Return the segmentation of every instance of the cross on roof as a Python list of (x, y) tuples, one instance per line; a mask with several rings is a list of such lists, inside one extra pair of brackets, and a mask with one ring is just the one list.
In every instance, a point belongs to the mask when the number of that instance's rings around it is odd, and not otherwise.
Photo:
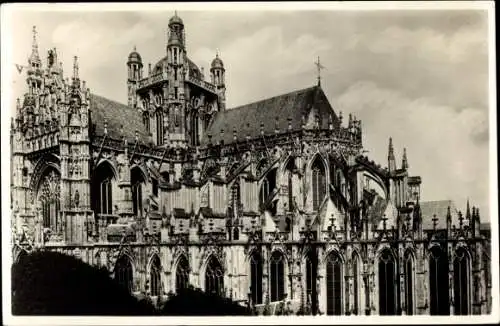
[(434, 213), (432, 220), (433, 222), (433, 229), (436, 230), (437, 226), (438, 219)]
[(321, 84), (321, 69), (325, 69), (326, 68), (322, 65), (321, 65), (320, 61), (320, 57), (318, 55), (318, 58), (316, 62), (315, 61), (316, 68), (317, 66), (318, 78), (317, 76), (318, 80), (318, 86), (322, 85)]

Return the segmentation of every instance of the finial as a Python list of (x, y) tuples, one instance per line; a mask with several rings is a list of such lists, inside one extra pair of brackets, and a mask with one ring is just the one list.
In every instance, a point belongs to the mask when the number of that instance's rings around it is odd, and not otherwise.
[(406, 148), (404, 148), (403, 151), (402, 168), (404, 169), (408, 169), (409, 165), (408, 164), (407, 156), (406, 152)]
[(468, 197), (467, 200), (466, 215), (466, 219), (469, 220), (470, 220), (471, 216), (470, 208), (469, 199)]
[(136, 52), (137, 51), (136, 46), (135, 44), (133, 47), (133, 51)]
[(79, 78), (79, 74), (78, 57), (76, 56), (74, 56), (73, 74), (73, 79), (76, 80)]
[(219, 58), (219, 50), (217, 47), (216, 52), (216, 58)]

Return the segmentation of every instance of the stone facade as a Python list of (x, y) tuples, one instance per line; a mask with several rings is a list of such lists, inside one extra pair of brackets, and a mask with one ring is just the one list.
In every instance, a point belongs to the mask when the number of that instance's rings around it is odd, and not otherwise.
[(319, 85), (228, 110), (225, 103), (225, 66), (217, 54), (211, 65), (210, 82), (186, 54), (184, 23), (176, 14), (170, 21), (165, 56), (143, 76), (143, 60), (135, 48), (128, 58), (128, 106), (92, 94), (80, 78), (76, 56), (71, 79), (65, 78), (55, 49), (48, 50), (47, 63), (42, 65), (35, 36), (27, 70), (27, 92), (17, 105), (11, 128), (13, 258), (33, 250), (52, 250), (73, 255), (92, 265), (103, 266), (135, 295), (166, 296), (188, 283), (208, 291), (214, 291), (254, 307), (258, 314), (485, 314), (491, 312), (490, 235), (489, 224), (480, 222), (479, 209), (467, 207), (463, 215), (451, 201), (420, 202), (420, 177), (410, 175), (406, 150), (398, 169), (391, 139), (389, 143), (387, 169), (362, 156), (362, 123), (350, 114), (347, 122), (331, 106)]

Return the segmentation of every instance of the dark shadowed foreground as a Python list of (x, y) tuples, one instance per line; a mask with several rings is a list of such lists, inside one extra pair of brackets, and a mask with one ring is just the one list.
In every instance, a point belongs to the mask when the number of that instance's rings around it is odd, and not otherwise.
[(12, 266), (12, 315), (144, 315), (248, 315), (247, 309), (228, 299), (206, 294), (199, 290), (190, 288), (170, 297), (166, 302), (159, 302), (155, 305), (148, 299), (138, 299), (131, 295), (110, 277), (107, 269), (99, 269), (73, 257), (58, 253), (50, 252), (37, 252), (25, 256)]

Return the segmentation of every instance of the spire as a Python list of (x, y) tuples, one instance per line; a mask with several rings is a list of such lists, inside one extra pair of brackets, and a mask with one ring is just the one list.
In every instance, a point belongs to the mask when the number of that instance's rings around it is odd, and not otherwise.
[(404, 148), (402, 162), (402, 168), (406, 170), (407, 170), (409, 166), (408, 163), (406, 151), (406, 148)]
[(76, 83), (79, 81), (79, 74), (78, 57), (76, 56), (74, 56), (73, 73), (73, 82)]
[(471, 219), (471, 213), (470, 208), (469, 199), (467, 199), (466, 214), (466, 219), (469, 220)]
[(389, 138), (388, 155), (388, 167), (390, 173), (396, 169), (396, 164), (395, 160), (394, 151), (392, 140), (392, 137)]
[(33, 26), (32, 33), (33, 33), (32, 50), (32, 52), (29, 61), (30, 64), (37, 63), (41, 63), (40, 57), (39, 56), (37, 39), (37, 35), (36, 26)]

